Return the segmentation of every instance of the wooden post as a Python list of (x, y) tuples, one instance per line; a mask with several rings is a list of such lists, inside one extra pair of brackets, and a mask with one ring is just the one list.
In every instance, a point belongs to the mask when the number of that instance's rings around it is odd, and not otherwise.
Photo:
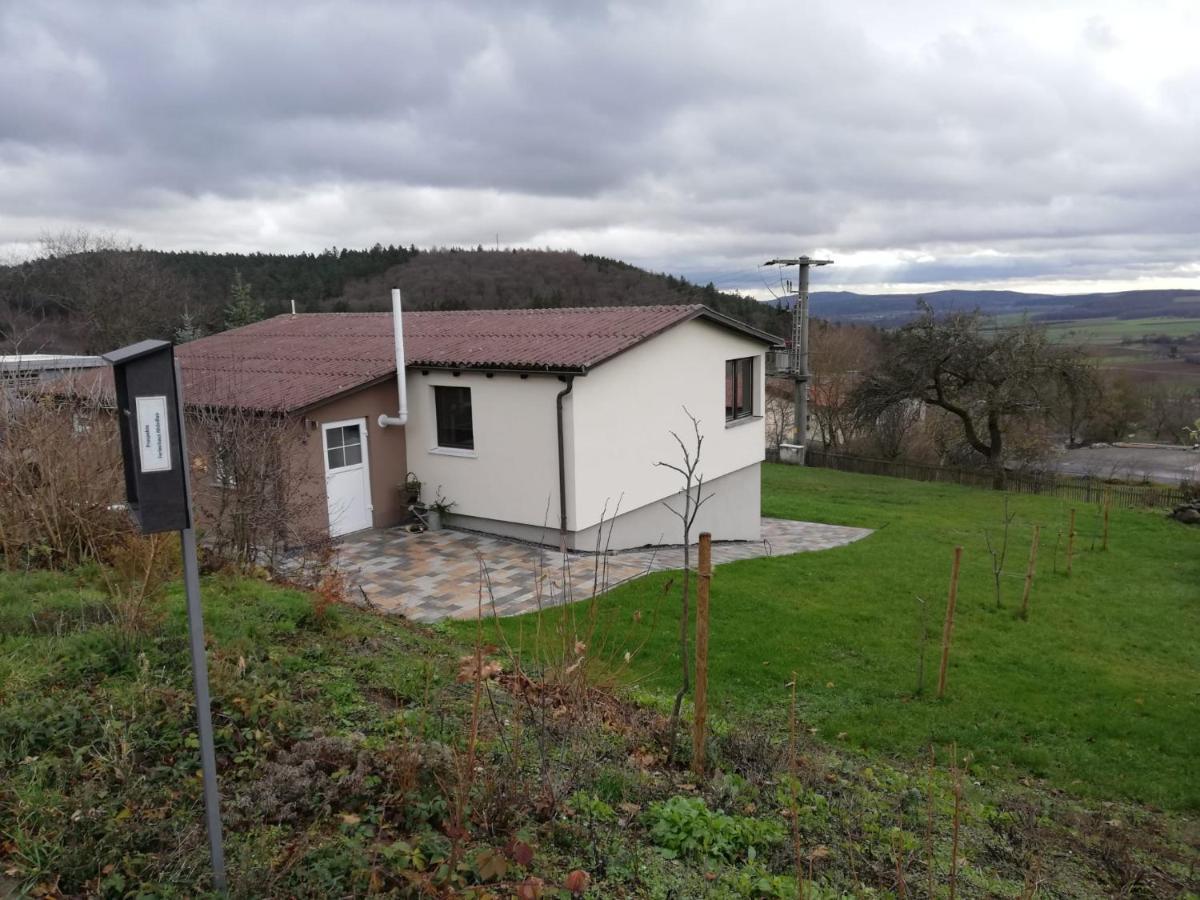
[(954, 556), (943, 631), (941, 660), (939, 672), (937, 698), (941, 699), (945, 693), (948, 660), (956, 603), (958, 579), (963, 548), (957, 545), (954, 549)]
[(696, 636), (696, 660), (695, 711), (693, 737), (693, 770), (697, 776), (703, 776), (705, 769), (705, 741), (706, 731), (710, 584), (712, 576), (711, 549), (711, 533), (703, 532), (699, 537)]
[(1028, 617), (1029, 598), (1035, 573), (1036, 563), (1040, 533), (1040, 525), (1035, 525), (1031, 544), (1030, 553), (1024, 585), (1020, 615), (1023, 619)]
[(1107, 552), (1109, 541), (1109, 525), (1110, 517), (1111, 495), (1110, 491), (1106, 489), (1103, 505), (1103, 527), (1102, 550)]
[(1076, 533), (1075, 526), (1075, 522), (1076, 512), (1075, 508), (1071, 508), (1069, 518), (1068, 539), (1066, 561), (1066, 573), (1068, 577), (1072, 574), (1072, 565), (1074, 541)]

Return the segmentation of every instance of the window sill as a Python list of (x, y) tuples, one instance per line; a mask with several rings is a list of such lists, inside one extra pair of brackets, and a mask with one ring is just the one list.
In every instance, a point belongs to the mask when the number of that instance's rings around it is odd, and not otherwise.
[(754, 422), (762, 422), (764, 417), (752, 415), (725, 421), (725, 428), (728, 429), (737, 427)]
[(429, 454), (449, 456), (464, 458), (477, 458), (476, 450), (470, 449), (443, 447), (435, 447), (428, 450)]

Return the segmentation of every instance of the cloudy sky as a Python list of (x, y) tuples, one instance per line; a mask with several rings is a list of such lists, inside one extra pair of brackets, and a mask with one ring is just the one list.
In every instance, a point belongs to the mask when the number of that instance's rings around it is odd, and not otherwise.
[(878, 0), (676, 3), (472, 2), (53, 2), (0, 0), (0, 257), (29, 254), (45, 234), (79, 227), (113, 233), (155, 248), (306, 250), (381, 242), (574, 248), (761, 294), (776, 275), (758, 265), (773, 255), (815, 251), (837, 259), (813, 280), (823, 287), (894, 291), (970, 285), (1052, 290), (1200, 285), (1200, 5), (1193, 0), (943, 2)]

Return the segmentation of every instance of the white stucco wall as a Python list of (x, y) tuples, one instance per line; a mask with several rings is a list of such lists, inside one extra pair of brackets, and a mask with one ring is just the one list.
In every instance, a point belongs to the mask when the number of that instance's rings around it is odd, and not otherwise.
[[(671, 329), (597, 367), (585, 377), (576, 378), (570, 408), (568, 518), (571, 531), (580, 531), (598, 523), (607, 499), (609, 516), (622, 493), (621, 512), (628, 512), (676, 494), (683, 487), (680, 474), (653, 464), (659, 460), (681, 463), (680, 449), (668, 432), (675, 430), (690, 448), (694, 440), (684, 406), (699, 419), (704, 439), (700, 470), (709, 481), (763, 461), (766, 434), (762, 417), (764, 344), (703, 320), (694, 320)], [(755, 417), (725, 425), (725, 360), (748, 356), (756, 357)]]
[[(599, 524), (602, 515), (612, 518), (619, 497), (621, 515), (635, 515), (613, 545), (634, 546), (658, 540), (671, 528), (658, 504), (682, 490), (680, 474), (653, 464), (659, 460), (681, 463), (679, 448), (668, 432), (675, 430), (691, 447), (693, 439), (684, 406), (699, 418), (704, 439), (700, 470), (709, 482), (741, 472), (723, 483), (727, 496), (713, 501), (707, 521), (697, 524), (721, 539), (757, 539), (758, 509), (757, 471), (743, 471), (762, 462), (765, 446), (762, 343), (704, 321), (691, 321), (673, 328), (576, 378), (564, 405), (568, 530), (578, 535)], [(454, 502), (451, 521), (460, 525), (555, 544), (559, 523), (556, 395), (565, 385), (554, 376), (502, 374), (489, 378), (481, 373), (410, 369), (407, 374), (410, 418), (406, 429), (408, 468), (424, 483), (423, 500), (432, 502), (439, 485), (445, 497)], [(437, 452), (434, 388), (437, 384), (471, 388), (475, 448), (470, 454)], [(756, 357), (755, 416), (727, 426), (724, 416), (725, 361), (748, 356)], [(665, 542), (675, 543), (678, 536), (665, 534)]]
[[(423, 500), (431, 503), (440, 484), (446, 499), (456, 502), (452, 514), (541, 526), (547, 521), (552, 533), (557, 533), (559, 521), (557, 441), (555, 395), (565, 386), (552, 376), (531, 376), (524, 380), (514, 374), (487, 375), (465, 371), (457, 377), (447, 371), (409, 369), (407, 375), (409, 414), (407, 449), (408, 467), (423, 483)], [(470, 456), (437, 453), (436, 422), (433, 388), (436, 384), (471, 388), (475, 451)]]

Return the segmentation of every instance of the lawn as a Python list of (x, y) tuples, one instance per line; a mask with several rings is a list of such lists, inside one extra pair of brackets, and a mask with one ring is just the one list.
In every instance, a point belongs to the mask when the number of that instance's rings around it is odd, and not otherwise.
[(1190, 317), (1171, 318), (1159, 317), (1132, 319), (1117, 319), (1110, 316), (1092, 319), (1076, 319), (1047, 323), (1050, 336), (1095, 344), (1116, 344), (1127, 338), (1135, 339), (1151, 335), (1167, 335), (1175, 337), (1186, 337), (1200, 332), (1200, 318)]
[[(716, 721), (709, 749), (710, 777), (696, 778), (683, 760), (667, 762), (664, 717), (597, 688), (591, 647), (582, 659), (571, 643), (555, 670), (515, 672), (511, 657), (491, 656), (486, 687), (472, 688), (473, 652), (446, 627), (429, 628), (318, 601), (313, 595), (248, 578), (212, 574), (203, 581), (205, 616), (230, 897), (392, 897), (721, 898), (905, 896), (902, 881), (947, 897), (955, 847), (958, 896), (1023, 896), (1032, 882), (1048, 897), (1189, 896), (1200, 890), (1194, 820), (1130, 803), (1094, 803), (1032, 783), (982, 777), (966, 780), (959, 802), (944, 751), (936, 768), (857, 751), (840, 741), (800, 731), (794, 756), (768, 725), (780, 723), (783, 689), (778, 670), (800, 661), (774, 657), (752, 643), (739, 652), (752, 679), (737, 681), (738, 663), (721, 659), (714, 687), (743, 723), (760, 710), (761, 728)], [(122, 628), (104, 578), (92, 566), (71, 572), (0, 572), (0, 896), (208, 897), (210, 886), (185, 623), (178, 583), (136, 633)], [(843, 654), (828, 690), (805, 675), (806, 712), (831, 720), (855, 671)], [(853, 519), (864, 500), (843, 487), (825, 496), (825, 514)], [(718, 573), (724, 602), (752, 584), (741, 566)], [(954, 670), (952, 704), (965, 708), (970, 682), (964, 664)], [(807, 883), (800, 889), (789, 832), (794, 820)], [(800, 498), (774, 486), (770, 492), (781, 513)], [(730, 644), (730, 617), (721, 615), (716, 647)], [(768, 560), (763, 574), (766, 594), (780, 560)], [(964, 625), (980, 620), (977, 604), (965, 604)], [(896, 707), (863, 691), (864, 706)], [(770, 473), (789, 484), (801, 473)]]
[[(1003, 496), (988, 491), (769, 464), (764, 468), (763, 515), (874, 528), (876, 533), (858, 543), (829, 551), (740, 562), (720, 567), (712, 582), (710, 701), (724, 719), (770, 729), (783, 727), (790, 675), (797, 672), (801, 717), (824, 739), (911, 759), (952, 742), (973, 755), (976, 778), (1037, 776), (1085, 797), (1133, 799), (1183, 811), (1200, 808), (1200, 769), (1196, 765), (1196, 726), (1200, 719), (1200, 534), (1152, 512), (1112, 511), (1110, 550), (1100, 550), (1101, 513), (1095, 505), (1079, 507), (1073, 575), (1065, 575), (1067, 501), (1012, 495), (1008, 507), (1013, 514), (1000, 608), (996, 603), (984, 530), (998, 542), (1003, 525)], [(667, 572), (621, 586), (600, 600), (598, 620), (608, 647), (635, 650), (630, 669), (641, 686), (664, 699), (677, 684), (677, 576)], [(940, 641), (952, 555), (956, 544), (964, 549), (946, 697), (934, 699)], [(1016, 616), (1033, 524), (1043, 527), (1029, 620)], [(916, 691), (922, 615), (918, 598), (925, 600), (925, 691)], [(535, 631), (526, 617), (502, 623), (512, 641)], [(631, 638), (631, 620), (655, 623), (648, 636)]]

